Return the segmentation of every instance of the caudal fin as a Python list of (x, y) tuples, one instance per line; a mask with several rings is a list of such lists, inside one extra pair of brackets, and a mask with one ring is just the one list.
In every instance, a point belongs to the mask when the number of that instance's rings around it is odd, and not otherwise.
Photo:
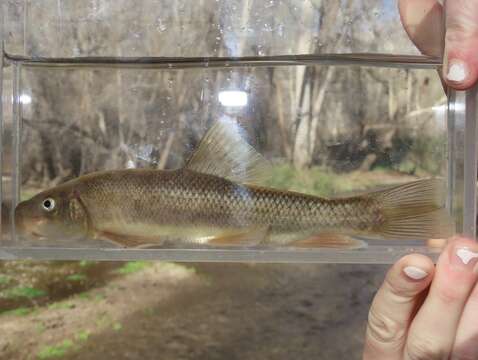
[(444, 196), (445, 192), (444, 181), (437, 179), (425, 179), (412, 182), (383, 191), (370, 194), (370, 197), (375, 200), (380, 208), (384, 220), (375, 230), (380, 237), (395, 239), (423, 239), (446, 238), (454, 234), (455, 230), (454, 223), (444, 207)]

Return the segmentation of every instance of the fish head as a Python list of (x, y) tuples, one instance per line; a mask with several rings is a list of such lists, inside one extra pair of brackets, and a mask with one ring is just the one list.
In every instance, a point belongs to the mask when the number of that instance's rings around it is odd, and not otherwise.
[(81, 200), (79, 193), (74, 187), (66, 186), (59, 186), (59, 187), (44, 191), (25, 201), (18, 204), (15, 210), (15, 226), (18, 233), (27, 237), (37, 239), (52, 239), (56, 240), (83, 237), (88, 234), (88, 214), (86, 208)]

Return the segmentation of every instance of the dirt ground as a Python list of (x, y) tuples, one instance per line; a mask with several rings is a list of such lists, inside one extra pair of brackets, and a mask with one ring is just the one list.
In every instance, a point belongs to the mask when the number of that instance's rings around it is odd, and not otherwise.
[(121, 359), (352, 359), (360, 359), (367, 311), (372, 298), (383, 277), (386, 267), (365, 265), (299, 265), (195, 264), (184, 265), (164, 263), (153, 263), (139, 271), (116, 278), (101, 286), (73, 296), (49, 306), (42, 306), (26, 316), (0, 315), (0, 359)]

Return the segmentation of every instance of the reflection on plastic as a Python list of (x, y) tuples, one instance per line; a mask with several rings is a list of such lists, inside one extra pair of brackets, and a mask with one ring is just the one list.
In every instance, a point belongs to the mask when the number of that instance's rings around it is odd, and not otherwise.
[(248, 101), (248, 96), (246, 92), (244, 91), (221, 91), (218, 95), (218, 99), (220, 103), (224, 106), (233, 107), (242, 107), (247, 105)]
[(22, 104), (27, 105), (25, 104), (30, 104), (32, 101), (31, 96), (27, 94), (22, 94), (19, 99)]

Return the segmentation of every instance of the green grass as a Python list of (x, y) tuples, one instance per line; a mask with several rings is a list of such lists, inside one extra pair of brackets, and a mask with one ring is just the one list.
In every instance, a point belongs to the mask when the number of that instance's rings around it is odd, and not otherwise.
[(49, 305), (48, 308), (52, 310), (65, 309), (71, 309), (75, 307), (76, 306), (72, 303), (66, 302), (56, 302)]
[(2, 315), (21, 316), (25, 316), (33, 312), (34, 311), (30, 308), (24, 307), (21, 307), (14, 309), (2, 312), (3, 313), (0, 313)]
[(91, 333), (89, 330), (82, 330), (76, 335), (76, 339), (80, 340), (81, 341), (87, 341)]
[(31, 198), (37, 194), (41, 191), (41, 189), (37, 189), (25, 188), (27, 189), (22, 189), (21, 195), (21, 199), (19, 200), (23, 201), (27, 200)]
[(152, 307), (148, 307), (143, 310), (144, 314), (150, 317), (155, 315), (156, 309)]
[(118, 331), (120, 331), (122, 328), (122, 324), (117, 322), (113, 324), (113, 330)]
[(82, 267), (88, 267), (95, 264), (97, 262), (93, 261), (83, 260), (79, 262), (79, 266)]
[(193, 267), (189, 265), (182, 263), (181, 263), (162, 262), (161, 265), (161, 269), (163, 270), (167, 270), (172, 272), (177, 271), (186, 271), (192, 274), (196, 274), (196, 269)]
[(87, 279), (87, 276), (83, 274), (73, 274), (68, 276), (65, 278), (69, 281), (81, 281)]
[(424, 136), (420, 136), (415, 139), (410, 150), (411, 152), (417, 160), (419, 167), (429, 174), (434, 175), (439, 175), (441, 171), (441, 166), (445, 157), (446, 145), (446, 140), (444, 137)]
[(315, 167), (301, 171), (297, 171), (291, 164), (282, 164), (272, 168), (268, 181), (266, 183), (267, 186), (279, 189), (296, 191), (321, 196), (328, 196), (338, 191), (341, 191), (345, 184), (342, 177), (328, 170), (319, 167)]
[(104, 294), (99, 293), (95, 295), (94, 300), (95, 302), (99, 302), (104, 300), (106, 298)]
[[(74, 349), (78, 349), (78, 343), (75, 347), (75, 341), (67, 339), (60, 343), (53, 345), (43, 347), (37, 354), (37, 358), (41, 360), (60, 358), (66, 355), (70, 351)], [(91, 334), (90, 330), (81, 330), (74, 338), (78, 341), (84, 342), (88, 340)]]
[(41, 334), (42, 333), (46, 330), (46, 326), (42, 323), (39, 323), (35, 325), (35, 329), (37, 333)]
[[(372, 171), (365, 173), (360, 172), (338, 173), (323, 167), (313, 167), (309, 169), (301, 170), (296, 170), (291, 164), (283, 164), (272, 167), (267, 180), (264, 185), (278, 189), (289, 190), (312, 195), (324, 197), (330, 197), (343, 196), (360, 193), (376, 189), (377, 186), (383, 186), (383, 178), (390, 178), (390, 168), (386, 168), (379, 166), (375, 167)], [(408, 169), (412, 166), (408, 160), (402, 162), (404, 168)]]
[(69, 340), (65, 340), (59, 344), (55, 345), (49, 346), (44, 347), (38, 352), (37, 357), (42, 360), (45, 359), (59, 358), (65, 355), (68, 351), (72, 349), (74, 345), (73, 341)]
[(146, 261), (132, 261), (128, 262), (120, 268), (114, 271), (117, 273), (122, 274), (129, 274), (138, 272), (144, 269), (149, 266), (150, 266), (150, 263)]
[(45, 291), (31, 287), (15, 287), (5, 290), (3, 293), (3, 297), (10, 299), (15, 298), (23, 297), (31, 299), (44, 296), (47, 294)]
[(111, 317), (109, 314), (104, 314), (102, 315), (96, 319), (95, 324), (97, 327), (102, 328), (108, 327), (110, 326), (112, 322)]
[(4, 285), (8, 284), (11, 280), (12, 279), (8, 276), (0, 274), (0, 285)]
[(76, 296), (81, 299), (90, 300), (92, 296), (88, 291), (86, 291), (84, 292), (78, 293)]

